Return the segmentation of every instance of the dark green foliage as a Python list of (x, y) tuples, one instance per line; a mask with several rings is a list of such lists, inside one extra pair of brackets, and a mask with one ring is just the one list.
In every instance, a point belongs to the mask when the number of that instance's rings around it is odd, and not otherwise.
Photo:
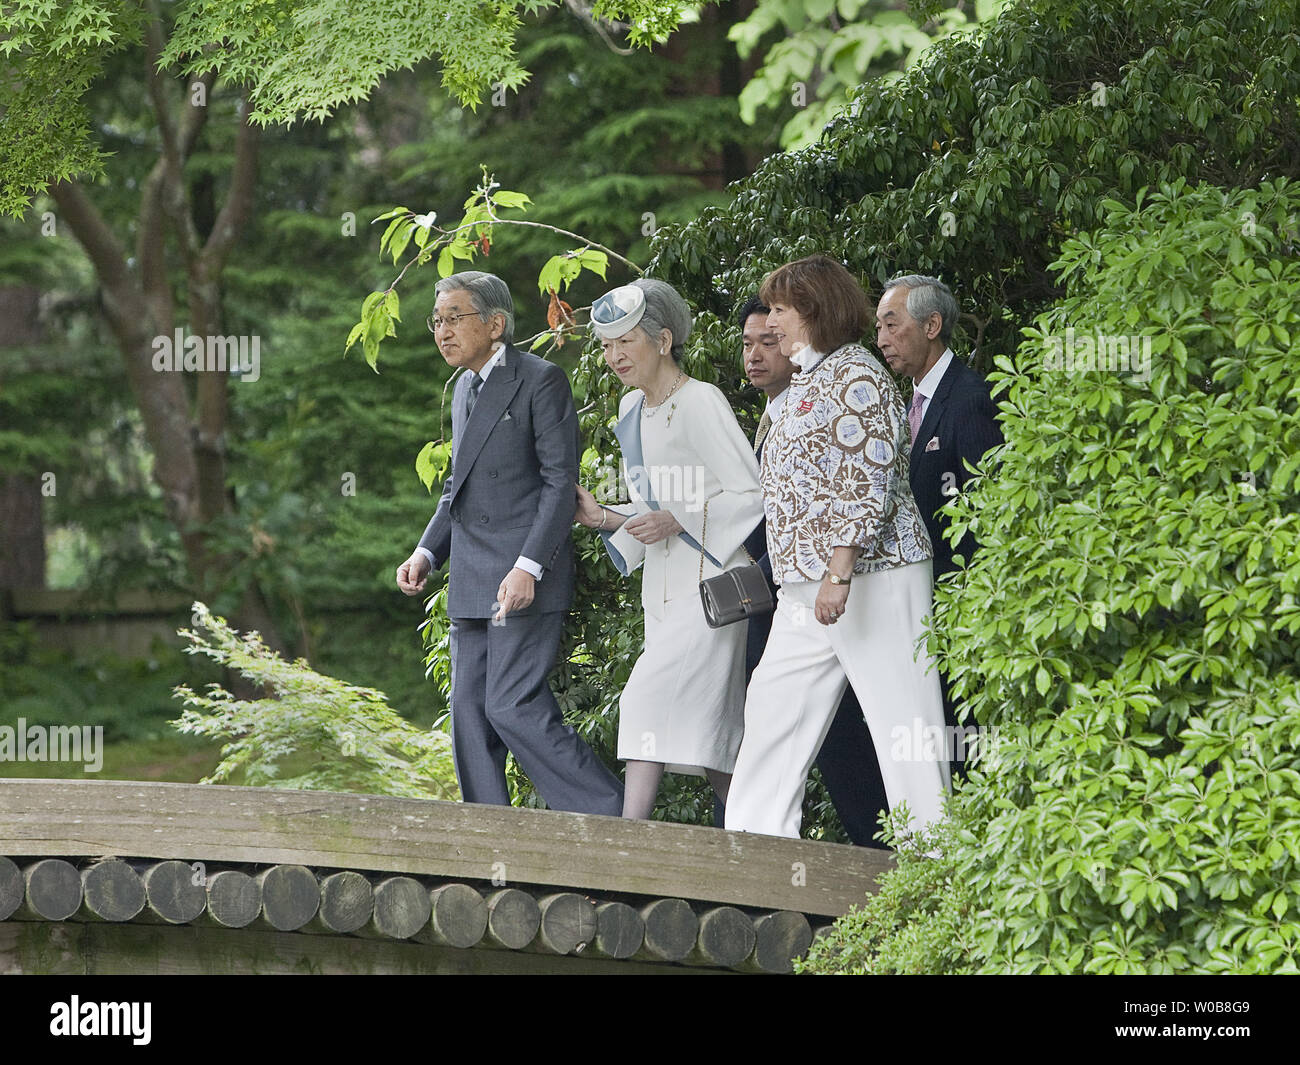
[(180, 649), (157, 640), (147, 657), (128, 660), (102, 651), (75, 655), (43, 644), (30, 623), (0, 625), (0, 674), (4, 682), (0, 711), (6, 724), (20, 717), (40, 726), (79, 725), (103, 726), (105, 743), (152, 740), (172, 734), (167, 723), (176, 713), (172, 690), (178, 679), (197, 686), (213, 681), (219, 673), (210, 664), (185, 658)]
[(989, 365), (988, 353), (1013, 350), (1019, 326), (1062, 291), (1047, 269), (1067, 236), (1096, 226), (1102, 199), (1179, 178), (1228, 186), (1253, 185), (1266, 175), (1300, 172), (1300, 38), (1296, 5), (1288, 0), (1163, 0), (1139, 6), (1052, 0), (1023, 0), (969, 36), (940, 40), (922, 62), (892, 83), (871, 82), (857, 91), (857, 116), (837, 119), (817, 147), (767, 159), (752, 177), (734, 187), (731, 203), (660, 236), (649, 272), (674, 284), (698, 306), (726, 316), (773, 266), (818, 251), (841, 258), (871, 288), (899, 272), (933, 273), (947, 280), (963, 300), (968, 348), (979, 342), (981, 370)]
[[(956, 504), (957, 526), (976, 528), (984, 546), (967, 571), (938, 589), (935, 642), (976, 720), (997, 733), (992, 753), (959, 795), (943, 854), (959, 893), (931, 880), (902, 926), (890, 925), (892, 888), (844, 928), (840, 945), (870, 971), (965, 968), (988, 972), (1297, 972), (1300, 949), (1300, 401), (1290, 351), (1300, 323), (1300, 186), (1276, 181), (1252, 191), (1166, 185), (1132, 208), (1107, 200), (1102, 228), (1067, 242), (1056, 268), (1067, 293), (1027, 331), (1016, 360), (998, 359), (1007, 443), (990, 478)], [(1151, 346), (1137, 371), (1060, 365), (1076, 337), (1137, 337)], [(925, 880), (914, 856), (900, 856), (900, 881)], [(960, 926), (965, 958), (952, 957), (952, 928)], [(829, 946), (820, 955), (828, 968), (840, 965)]]

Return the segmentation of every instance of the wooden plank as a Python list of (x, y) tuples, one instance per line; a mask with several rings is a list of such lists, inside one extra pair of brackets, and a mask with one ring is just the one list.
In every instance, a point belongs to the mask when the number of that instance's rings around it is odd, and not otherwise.
[(182, 614), (188, 617), (193, 602), (190, 597), (175, 595), (162, 595), (138, 589), (124, 589), (114, 598), (104, 598), (79, 590), (31, 588), (13, 590), (11, 602), (15, 617), (87, 618), (100, 615), (144, 615), (167, 616)]
[(887, 854), (876, 850), (731, 832), (710, 828), (546, 811), (386, 797), (205, 785), (108, 781), (0, 779), (0, 854), (26, 857), (107, 854), (188, 861), (299, 864), (315, 868), (348, 869), (677, 898), (836, 917), (875, 890), (875, 878), (892, 864)]

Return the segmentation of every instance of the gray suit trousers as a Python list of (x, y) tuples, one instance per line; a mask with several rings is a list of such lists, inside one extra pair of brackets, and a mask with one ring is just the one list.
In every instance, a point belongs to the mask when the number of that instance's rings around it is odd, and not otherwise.
[(623, 786), (572, 728), (566, 724), (546, 678), (556, 658), (565, 619), (563, 611), (526, 615), (509, 615), (500, 623), (478, 618), (451, 618), (450, 655), (452, 666), (452, 735), (456, 772), (465, 802), (508, 805), (510, 801), (505, 775), (506, 753), (510, 751), (550, 809), (620, 816), (623, 802)]

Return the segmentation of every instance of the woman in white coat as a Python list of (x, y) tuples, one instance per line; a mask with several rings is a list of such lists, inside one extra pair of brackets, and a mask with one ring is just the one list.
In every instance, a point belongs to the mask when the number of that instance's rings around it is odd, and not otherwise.
[(658, 280), (642, 279), (608, 293), (593, 305), (592, 322), (610, 368), (631, 391), (621, 401), (618, 428), (631, 504), (603, 507), (580, 485), (576, 521), (601, 533), (612, 560), (623, 574), (642, 568), (642, 602), (645, 613), (645, 645), (621, 696), (618, 756), (626, 762), (624, 818), (646, 819), (652, 813), (664, 770), (706, 776), (724, 803), (743, 730), (745, 694), (744, 657), (747, 622), (712, 629), (707, 625), (698, 589), (699, 581), (747, 562), (742, 543), (762, 518), (762, 499), (754, 453), (723, 394), (715, 386), (688, 377), (679, 364), (693, 321), (685, 301), (671, 286)]

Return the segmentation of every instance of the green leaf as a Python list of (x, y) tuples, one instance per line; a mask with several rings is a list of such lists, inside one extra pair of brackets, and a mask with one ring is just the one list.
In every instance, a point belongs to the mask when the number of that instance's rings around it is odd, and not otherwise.
[(441, 442), (429, 442), (421, 450), (417, 456), (415, 464), (417, 475), (427, 490), (431, 492), (434, 485), (445, 477), (450, 460), (451, 444)]
[(521, 193), (503, 190), (497, 190), (492, 195), (493, 200), (501, 207), (510, 208), (525, 207), (533, 202), (527, 195)]

